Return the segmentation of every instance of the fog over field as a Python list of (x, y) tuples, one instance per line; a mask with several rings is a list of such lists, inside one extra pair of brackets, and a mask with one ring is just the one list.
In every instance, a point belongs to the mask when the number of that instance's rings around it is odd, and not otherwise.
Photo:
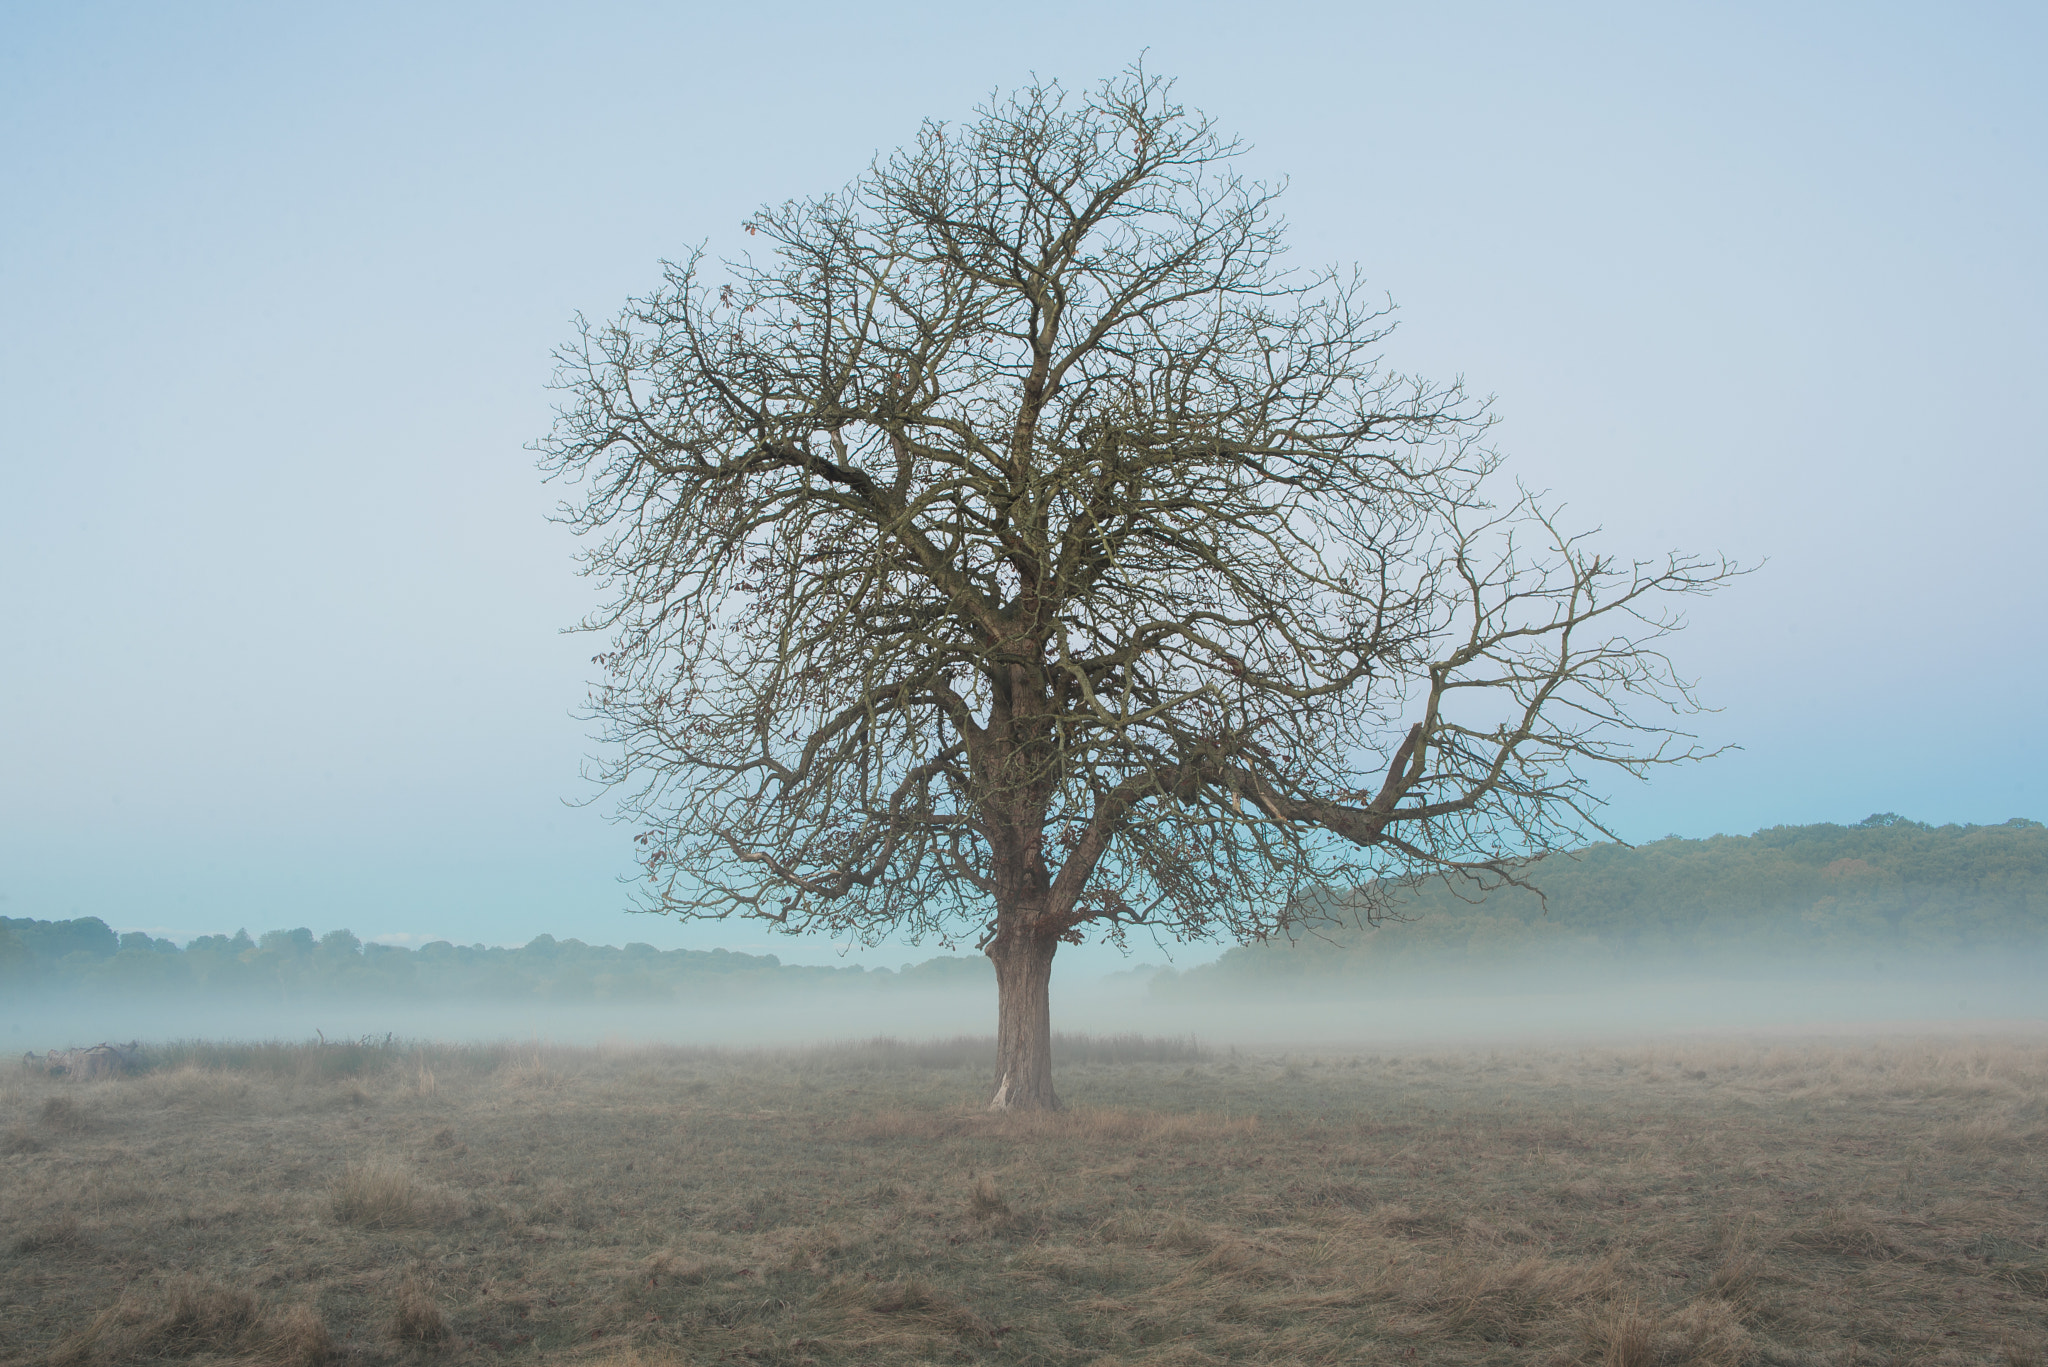
[[(1392, 987), (1359, 997), (1303, 1000), (1253, 988), (1222, 988), (1193, 1000), (1157, 991), (1148, 972), (1055, 979), (1053, 991), (1054, 1028), (1074, 1033), (1192, 1036), (1206, 1045), (1340, 1051), (1456, 1044), (1499, 1046), (1634, 1042), (1730, 1035), (1848, 1036), (1910, 1032), (2048, 1032), (2041, 963), (2021, 963), (1994, 972), (1959, 964), (1907, 976), (1587, 979), (1551, 986), (1496, 977)], [(892, 1037), (909, 1040), (988, 1035), (994, 1027), (993, 981), (982, 987), (906, 988), (889, 992), (822, 992), (788, 988), (694, 1002), (561, 1004), (489, 1000), (416, 1004), (378, 1000), (119, 999), (82, 991), (11, 997), (0, 1005), (0, 1029), (13, 1050), (78, 1047), (106, 1041), (359, 1039), (366, 1036), (459, 1042), (530, 1041), (578, 1045), (655, 1043), (746, 1048)]]
[[(1317, 893), (1295, 907), (1294, 936), (1167, 964), (1135, 945), (1124, 969), (1102, 972), (1103, 955), (1055, 959), (1051, 991), (1053, 1028), (1068, 1032), (1193, 1036), (1210, 1045), (1368, 1051), (1395, 1043), (1540, 1043), (1744, 1032), (1828, 1032), (2040, 1028), (2048, 1002), (2048, 827), (2020, 817), (1994, 826), (1933, 826), (1885, 812), (1855, 824), (1771, 828), (1751, 836), (1598, 846), (1530, 867), (1544, 895), (1511, 888), (1474, 900), (1438, 883), (1405, 891), (1378, 926), (1357, 911), (1355, 894)], [(989, 1034), (997, 999), (990, 962), (969, 952), (918, 953), (896, 968), (788, 963), (773, 955), (611, 946), (543, 935), (522, 946), (365, 944), (348, 931), (299, 929), (198, 937), (182, 945), (87, 918), (63, 922), (0, 918), (0, 1037), (15, 1048), (44, 1050), (107, 1040), (377, 1038), (742, 1046)]]

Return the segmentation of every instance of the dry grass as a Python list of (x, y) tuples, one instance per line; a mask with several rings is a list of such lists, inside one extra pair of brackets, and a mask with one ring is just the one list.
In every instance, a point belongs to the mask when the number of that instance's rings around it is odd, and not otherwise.
[(42, 1255), (47, 1256), (77, 1251), (86, 1245), (80, 1221), (75, 1213), (67, 1211), (39, 1225), (24, 1227), (12, 1241), (12, 1252), (24, 1256)]
[(1652, 1049), (1259, 1057), (1208, 1053), (1185, 1041), (1062, 1041), (1066, 1114), (1016, 1117), (983, 1114), (987, 1042), (879, 1043), (760, 1054), (708, 1050), (184, 1045), (157, 1051), (143, 1076), (103, 1080), (7, 1079), (0, 1110), (0, 1360), (90, 1364), (165, 1360), (275, 1362), (843, 1363), (1535, 1362), (1563, 1367), (1840, 1367), (1877, 1362), (2042, 1367), (2048, 1346), (2048, 1044), (2032, 1040), (1700, 1044)]
[(47, 1096), (40, 1108), (39, 1120), (43, 1128), (61, 1134), (76, 1134), (88, 1128), (89, 1122), (83, 1109), (73, 1098), (67, 1095)]
[(427, 1290), (416, 1283), (408, 1283), (399, 1289), (397, 1308), (388, 1327), (388, 1335), (399, 1342), (422, 1347), (438, 1346), (450, 1339), (452, 1332), (446, 1316)]
[(9, 1128), (4, 1134), (0, 1134), (0, 1156), (13, 1156), (40, 1152), (48, 1147), (44, 1139), (28, 1127), (18, 1125)]
[(452, 1193), (417, 1178), (407, 1166), (385, 1157), (349, 1164), (332, 1188), (331, 1207), (335, 1220), (372, 1229), (392, 1229), (448, 1225), (461, 1218), (462, 1204)]
[(125, 1296), (78, 1331), (58, 1341), (49, 1357), (53, 1367), (72, 1367), (206, 1356), (238, 1358), (286, 1367), (312, 1367), (329, 1361), (333, 1341), (320, 1317), (306, 1305), (266, 1306), (247, 1292), (181, 1279), (159, 1293)]
[(247, 1076), (219, 1069), (208, 1069), (188, 1064), (159, 1072), (136, 1083), (163, 1105), (216, 1114), (239, 1109), (249, 1098), (252, 1084)]

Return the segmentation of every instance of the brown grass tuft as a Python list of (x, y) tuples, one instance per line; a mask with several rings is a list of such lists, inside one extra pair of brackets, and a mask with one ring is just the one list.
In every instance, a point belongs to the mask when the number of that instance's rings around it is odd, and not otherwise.
[(1688, 1304), (1667, 1320), (1658, 1338), (1658, 1359), (1664, 1363), (1683, 1363), (1687, 1367), (1743, 1367), (1756, 1357), (1754, 1341), (1733, 1307), (1722, 1301), (1704, 1300)]
[(452, 1223), (461, 1216), (460, 1203), (447, 1191), (419, 1180), (401, 1165), (388, 1159), (375, 1159), (350, 1164), (331, 1190), (331, 1208), (335, 1218), (342, 1223), (374, 1228), (430, 1227)]
[(1795, 1247), (1811, 1252), (1858, 1258), (1886, 1258), (1898, 1251), (1898, 1244), (1890, 1233), (1864, 1213), (1844, 1206), (1835, 1206), (1793, 1234), (1790, 1241)]
[(12, 1249), (18, 1255), (57, 1254), (76, 1250), (83, 1247), (86, 1241), (76, 1214), (67, 1212), (57, 1219), (25, 1230), (14, 1239)]
[(1230, 1239), (1216, 1242), (1209, 1252), (1197, 1262), (1196, 1267), (1203, 1272), (1225, 1279), (1238, 1287), (1272, 1282), (1281, 1276), (1281, 1269), (1259, 1249), (1245, 1240)]
[(1380, 1274), (1384, 1293), (1410, 1302), (1428, 1313), (1427, 1323), (1442, 1337), (1490, 1340), (1514, 1338), (1551, 1318), (1613, 1294), (1617, 1281), (1609, 1264), (1580, 1262), (1530, 1255), (1505, 1261), (1450, 1259), (1421, 1270), (1395, 1263)]
[(701, 1285), (713, 1272), (713, 1264), (705, 1259), (670, 1249), (663, 1249), (649, 1256), (644, 1263), (647, 1275), (652, 1282), (686, 1285)]
[(506, 1083), (516, 1088), (551, 1092), (563, 1089), (570, 1080), (567, 1073), (544, 1062), (537, 1053), (504, 1068), (502, 1075)]
[(1981, 1155), (2020, 1151), (2041, 1141), (2043, 1134), (2040, 1126), (2029, 1123), (2012, 1109), (1975, 1117), (1944, 1132), (1940, 1138), (1947, 1147), (1966, 1154)]
[(1709, 1284), (1711, 1293), (1726, 1300), (1739, 1303), (1749, 1296), (1756, 1285), (1762, 1262), (1754, 1253), (1737, 1249), (1729, 1252), (1711, 1274)]
[(420, 1346), (431, 1346), (446, 1342), (451, 1336), (451, 1328), (441, 1308), (418, 1283), (409, 1281), (401, 1287), (396, 1309), (387, 1327), (389, 1336), (402, 1342)]
[(128, 1296), (98, 1316), (82, 1330), (59, 1343), (51, 1358), (58, 1367), (209, 1355), (247, 1357), (284, 1367), (316, 1367), (332, 1354), (331, 1339), (324, 1324), (309, 1307), (299, 1306), (268, 1312), (248, 1292), (186, 1280), (174, 1284), (153, 1296)]
[(1588, 1320), (1586, 1327), (1587, 1353), (1581, 1361), (1601, 1367), (1657, 1367), (1657, 1320), (1633, 1301), (1604, 1307)]
[(922, 1278), (906, 1277), (872, 1286), (865, 1297), (865, 1308), (874, 1314), (931, 1328), (965, 1339), (992, 1342), (998, 1337), (994, 1326), (966, 1306), (939, 1291)]
[(980, 1220), (1008, 1217), (1011, 1213), (1010, 1205), (998, 1192), (992, 1177), (983, 1173), (976, 1180), (969, 1198), (969, 1209), (971, 1217)]
[(1211, 1233), (1185, 1218), (1176, 1218), (1163, 1229), (1154, 1240), (1154, 1246), (1165, 1250), (1198, 1256), (1209, 1253), (1216, 1247), (1217, 1240)]
[(146, 1079), (143, 1090), (158, 1099), (161, 1104), (199, 1112), (216, 1113), (241, 1109), (250, 1098), (250, 1085), (247, 1079), (224, 1071), (189, 1064)]
[(2041, 1367), (2044, 1360), (2042, 1349), (2038, 1342), (2030, 1344), (2009, 1336), (2000, 1346), (2000, 1360), (2002, 1367)]
[(319, 1367), (333, 1356), (332, 1340), (327, 1326), (311, 1306), (294, 1305), (268, 1319), (262, 1347), (263, 1358), (279, 1367)]
[(40, 1123), (47, 1129), (62, 1133), (78, 1133), (88, 1128), (89, 1122), (85, 1113), (72, 1098), (65, 1096), (53, 1096), (46, 1099), (40, 1111)]
[(1436, 1212), (1419, 1212), (1403, 1204), (1390, 1204), (1373, 1209), (1370, 1221), (1387, 1235), (1411, 1239), (1447, 1233), (1456, 1227), (1456, 1222), (1450, 1216)]
[(0, 1139), (0, 1155), (25, 1155), (44, 1151), (48, 1146), (46, 1142), (27, 1127), (17, 1126), (9, 1129)]

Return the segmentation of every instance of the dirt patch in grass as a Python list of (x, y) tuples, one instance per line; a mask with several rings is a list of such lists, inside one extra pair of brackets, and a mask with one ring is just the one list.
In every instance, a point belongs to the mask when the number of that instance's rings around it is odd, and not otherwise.
[(905, 1363), (1529, 1362), (1654, 1367), (1907, 1361), (2037, 1367), (2048, 1360), (2048, 1041), (1701, 1042), (1681, 1047), (1265, 1057), (1127, 1037), (1062, 1043), (1061, 1115), (987, 1115), (988, 1041), (880, 1042), (785, 1051), (184, 1044), (153, 1052), (142, 1075), (80, 1083), (23, 1076), (0, 1095), (0, 1358), (87, 1364), (165, 1360), (266, 1362)]

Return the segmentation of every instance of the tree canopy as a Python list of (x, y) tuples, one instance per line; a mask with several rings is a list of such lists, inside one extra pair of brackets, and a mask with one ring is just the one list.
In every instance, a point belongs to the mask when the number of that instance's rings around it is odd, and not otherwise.
[(1135, 69), (1081, 96), (1047, 84), (994, 100), (963, 127), (934, 122), (839, 193), (761, 210), (744, 225), (754, 255), (671, 264), (662, 285), (562, 353), (563, 404), (543, 465), (581, 490), (563, 509), (606, 600), (585, 626), (609, 636), (591, 706), (610, 745), (600, 771), (638, 828), (651, 905), (691, 916), (759, 916), (790, 930), (969, 938), (995, 960), (1001, 990), (999, 1104), (1052, 1105), (1044, 992), (1054, 951), (1086, 931), (1256, 938), (1275, 930), (1302, 889), (1446, 873), (1498, 883), (1527, 855), (1600, 833), (1595, 773), (1698, 757), (1690, 740), (1647, 717), (1692, 700), (1656, 642), (1677, 625), (1669, 598), (1713, 588), (1731, 569), (1711, 558), (1615, 559), (1595, 551), (1519, 491), (1499, 499), (1484, 403), (1382, 364), (1390, 317), (1353, 270), (1289, 268), (1276, 190), (1233, 169), (1240, 147)]

